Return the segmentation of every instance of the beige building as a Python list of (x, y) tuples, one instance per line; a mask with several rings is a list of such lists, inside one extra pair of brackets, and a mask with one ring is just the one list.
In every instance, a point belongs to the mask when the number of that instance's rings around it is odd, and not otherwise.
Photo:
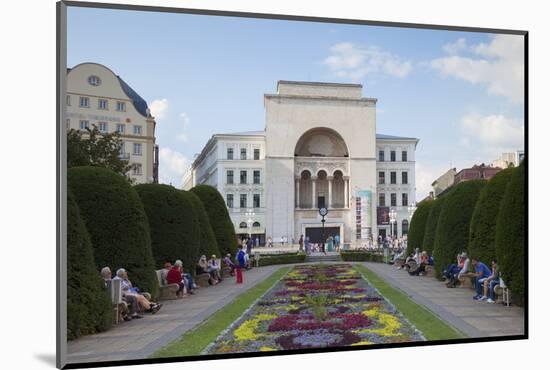
[(95, 125), (101, 132), (110, 133), (115, 131), (120, 133), (123, 144), (120, 150), (120, 156), (130, 163), (132, 167), (128, 174), (137, 183), (143, 183), (158, 182), (158, 148), (155, 144), (155, 122), (144, 99), (123, 80), (107, 67), (96, 63), (82, 63), (68, 70), (67, 75), (66, 104), (67, 110), (66, 121), (67, 129), (84, 130)]
[[(419, 139), (376, 134), (376, 99), (362, 97), (362, 85), (284, 81), (279, 81), (276, 94), (264, 94), (266, 120), (264, 131), (214, 135), (194, 161), (185, 178), (184, 188), (188, 189), (198, 184), (208, 184), (216, 187), (225, 198), (238, 234), (247, 233), (250, 220), (257, 228), (250, 233), (275, 240), (297, 241), (301, 235), (309, 236), (312, 242), (321, 242), (322, 225), (319, 208), (326, 207), (329, 211), (325, 221), (325, 237), (338, 235), (343, 243), (360, 244), (373, 237), (390, 234), (388, 214), (392, 208), (397, 214), (393, 229), (398, 236), (408, 232), (409, 213), (408, 207), (415, 202), (415, 150)], [(254, 211), (254, 216), (249, 218), (250, 210)]]

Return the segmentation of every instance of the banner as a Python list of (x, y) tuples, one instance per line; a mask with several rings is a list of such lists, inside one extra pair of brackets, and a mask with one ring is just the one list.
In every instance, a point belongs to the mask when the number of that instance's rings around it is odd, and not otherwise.
[(390, 222), (389, 217), (390, 208), (388, 207), (377, 207), (377, 224), (380, 225), (389, 225)]
[(356, 192), (356, 200), (355, 204), (356, 210), (356, 239), (370, 239), (372, 232), (372, 192), (369, 190), (360, 190)]

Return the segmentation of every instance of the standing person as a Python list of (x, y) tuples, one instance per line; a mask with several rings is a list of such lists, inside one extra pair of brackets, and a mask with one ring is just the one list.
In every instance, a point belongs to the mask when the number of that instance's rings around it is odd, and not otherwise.
[(303, 252), (304, 248), (303, 249), (304, 245), (304, 240), (303, 233), (300, 237), (298, 244), (299, 244), (299, 251), (302, 252)]
[(270, 238), (269, 236), (267, 241), (268, 243), (268, 247), (271, 247), (269, 248), (273, 247), (272, 240), (271, 236)]
[(335, 248), (338, 252), (340, 248), (340, 238), (339, 234), (336, 234), (334, 238), (335, 246)]
[(246, 252), (249, 256), (251, 254), (252, 246), (253, 248), (253, 243), (252, 238), (250, 238), (247, 240), (246, 247)]
[(243, 282), (243, 272), (242, 272), (245, 266), (245, 254), (241, 245), (239, 248), (236, 257), (236, 268), (235, 266), (236, 274), (236, 283), (238, 284), (242, 284)]
[(260, 241), (258, 237), (256, 237), (255, 241), (255, 245), (257, 249), (258, 248), (260, 243)]

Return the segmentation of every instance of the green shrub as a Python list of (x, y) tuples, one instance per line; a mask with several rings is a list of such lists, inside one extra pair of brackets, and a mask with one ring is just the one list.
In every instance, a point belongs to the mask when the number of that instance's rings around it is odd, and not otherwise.
[(479, 198), (476, 204), (471, 220), (468, 252), (470, 256), (476, 256), (489, 267), (492, 259), (496, 258), (495, 244), (496, 228), (496, 223), (502, 199), (511, 176), (515, 170), (514, 168), (508, 168), (496, 174), (487, 184), (480, 193)]
[(434, 200), (427, 219), (426, 222), (423, 243), (423, 247), (429, 256), (433, 254), (434, 245), (435, 241), (435, 236), (439, 218), (443, 204), (445, 200), (444, 196)]
[(111, 327), (112, 319), (112, 311), (110, 299), (104, 283), (95, 265), (90, 237), (80, 216), (80, 212), (73, 195), (69, 190), (67, 200), (67, 338), (71, 340), (81, 336), (107, 330)]
[(480, 192), (487, 182), (484, 180), (472, 180), (459, 183), (445, 196), (445, 201), (441, 210), (436, 231), (434, 248), (433, 252), (436, 274), (439, 278), (442, 272), (447, 265), (456, 261), (457, 254), (467, 250), (471, 217)]
[(525, 233), (526, 229), (525, 218), (525, 182), (526, 182), (524, 161), (513, 173), (511, 177), (501, 203), (496, 226), (496, 250), (497, 260), (505, 282), (512, 292), (512, 299), (516, 304), (524, 306), (524, 296), (525, 250)]
[[(266, 266), (271, 265), (286, 264), (303, 263), (305, 260), (305, 254), (301, 253), (291, 255), (271, 256), (261, 256), (259, 260), (259, 266)], [(252, 265), (255, 266), (257, 265), (252, 256), (251, 261)]]
[(384, 257), (382, 254), (378, 254), (370, 252), (362, 251), (340, 251), (340, 255), (343, 261), (361, 261), (380, 262), (384, 262)]
[(409, 254), (417, 248), (421, 251), (425, 250), (424, 241), (424, 236), (426, 227), (426, 223), (434, 202), (435, 201), (429, 200), (419, 203), (417, 208), (413, 215), (410, 225), (410, 229), (407, 236), (407, 249), (406, 253)]
[(150, 231), (153, 257), (157, 267), (161, 267), (167, 260), (172, 263), (179, 258), (184, 264), (184, 271), (192, 272), (198, 259), (198, 248), (200, 241), (200, 230), (194, 206), (185, 194), (169, 185), (157, 184), (141, 184), (134, 187), (141, 199), (148, 219)]
[(206, 185), (199, 185), (190, 190), (199, 197), (203, 204), (210, 221), (211, 226), (217, 241), (219, 252), (223, 255), (229, 253), (233, 256), (235, 255), (238, 247), (237, 239), (232, 221), (230, 217), (224, 200), (220, 193), (214, 187)]
[(204, 206), (199, 197), (193, 192), (186, 192), (189, 196), (189, 198), (193, 204), (194, 208), (197, 213), (199, 218), (200, 228), (200, 238), (199, 255), (211, 256), (213, 254), (219, 257), (221, 256), (215, 236), (207, 214)]
[(73, 167), (68, 170), (68, 184), (74, 195), (92, 242), (96, 267), (100, 269), (105, 266), (109, 266), (113, 272), (117, 269), (123, 267), (128, 271), (130, 279), (134, 285), (151, 293), (154, 298), (158, 290), (158, 285), (152, 253), (148, 221), (140, 197), (124, 177), (108, 169), (99, 167)]

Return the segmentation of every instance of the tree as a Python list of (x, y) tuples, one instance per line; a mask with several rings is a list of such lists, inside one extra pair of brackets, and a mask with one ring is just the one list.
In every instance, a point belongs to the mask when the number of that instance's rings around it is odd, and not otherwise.
[(487, 182), (484, 180), (472, 180), (462, 182), (454, 186), (452, 190), (445, 196), (445, 201), (442, 207), (437, 226), (433, 253), (436, 275), (439, 277), (446, 266), (456, 261), (456, 255), (467, 250), (471, 217), (480, 192)]
[(473, 213), (470, 228), (470, 232), (468, 250), (469, 256), (476, 256), (483, 262), (489, 266), (492, 259), (496, 258), (495, 243), (497, 217), (500, 209), (501, 201), (503, 197), (508, 183), (515, 169), (513, 168), (508, 168), (496, 174), (487, 184), (483, 189), (480, 194)]
[(120, 155), (120, 148), (123, 143), (118, 132), (108, 133), (102, 133), (94, 124), (92, 129), (87, 128), (85, 133), (79, 130), (69, 129), (67, 136), (67, 168), (82, 166), (98, 166), (108, 168), (121, 175), (125, 176), (131, 168), (127, 160), (122, 159)]
[(158, 290), (158, 283), (155, 271), (155, 266), (152, 255), (150, 234), (148, 222), (141, 200), (136, 192), (124, 177), (107, 168), (88, 166), (83, 167), (73, 167), (68, 170), (68, 184), (74, 195), (91, 238), (97, 269), (108, 266), (114, 271), (119, 268), (124, 268), (128, 271), (130, 278), (135, 285), (155, 296)]
[(185, 272), (193, 272), (198, 259), (200, 239), (200, 225), (193, 204), (182, 192), (169, 185), (159, 184), (141, 184), (134, 187), (142, 200), (149, 223), (151, 235), (153, 257), (158, 267), (168, 261), (172, 263), (178, 259), (183, 260)]
[(69, 190), (67, 200), (67, 338), (71, 340), (81, 336), (107, 330), (111, 327), (112, 319), (112, 313), (111, 302), (103, 281), (96, 267), (90, 237), (80, 216), (80, 212), (71, 191)]
[(200, 235), (201, 233), (200, 241), (199, 254), (202, 255), (211, 256), (212, 255), (221, 256), (218, 246), (208, 215), (202, 202), (198, 196), (193, 192), (186, 192), (189, 194), (189, 198), (192, 202), (195, 210), (196, 210), (199, 218), (200, 228)]
[(525, 186), (526, 179), (524, 162), (522, 162), (512, 174), (501, 202), (496, 224), (496, 248), (497, 262), (505, 282), (512, 292), (512, 300), (517, 304), (523, 306), (525, 290), (524, 281), (525, 267), (526, 263), (525, 256)]
[(436, 230), (438, 224), (439, 216), (445, 200), (445, 195), (434, 200), (427, 219), (425, 227), (423, 243), (424, 250), (427, 250), (428, 255), (432, 255), (434, 247)]
[(206, 185), (198, 185), (191, 189), (191, 192), (195, 193), (200, 199), (204, 206), (217, 241), (218, 247), (222, 255), (229, 253), (234, 256), (238, 247), (237, 240), (233, 224), (223, 198), (216, 188)]
[(411, 253), (417, 248), (422, 251), (426, 249), (424, 245), (424, 236), (426, 227), (426, 223), (430, 212), (432, 208), (434, 201), (430, 200), (426, 200), (418, 204), (418, 206), (412, 217), (411, 222), (410, 229), (407, 236), (407, 254)]

